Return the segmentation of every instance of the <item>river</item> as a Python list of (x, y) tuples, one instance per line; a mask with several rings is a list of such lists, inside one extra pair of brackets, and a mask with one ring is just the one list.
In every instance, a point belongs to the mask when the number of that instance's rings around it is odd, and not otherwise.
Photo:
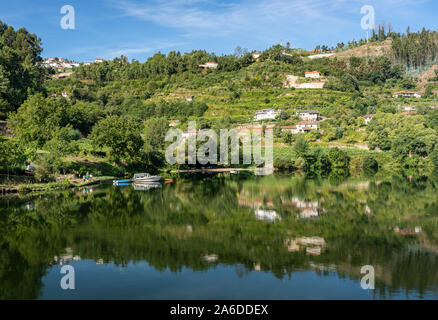
[[(105, 183), (88, 189), (59, 191), (42, 196), (0, 197), (0, 299), (438, 299), (438, 179), (395, 176), (383, 178), (310, 179), (298, 176), (271, 175), (258, 177), (241, 173), (236, 175), (199, 175), (175, 178), (174, 182), (147, 188), (133, 185), (118, 187)], [(374, 274), (374, 289), (361, 285), (361, 279), (369, 273), (360, 272), (363, 266), (371, 266)], [(63, 288), (62, 281), (67, 274), (71, 277), (69, 283), (74, 282), (74, 289)], [(65, 271), (65, 266), (74, 267)]]

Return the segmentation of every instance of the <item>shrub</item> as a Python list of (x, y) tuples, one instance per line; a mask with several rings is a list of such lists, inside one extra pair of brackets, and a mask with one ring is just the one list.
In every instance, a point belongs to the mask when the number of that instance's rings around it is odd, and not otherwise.
[(279, 157), (274, 159), (274, 167), (280, 171), (287, 171), (292, 169), (293, 167), (293, 163), (291, 160), (291, 159), (284, 157)]
[(366, 155), (363, 159), (363, 166), (364, 170), (368, 170), (377, 171), (379, 167), (378, 163), (373, 156), (369, 155)]

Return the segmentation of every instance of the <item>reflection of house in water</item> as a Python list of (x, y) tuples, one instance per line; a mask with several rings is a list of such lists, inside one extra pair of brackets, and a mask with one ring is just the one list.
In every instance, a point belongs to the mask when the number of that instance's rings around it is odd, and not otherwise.
[(404, 236), (407, 235), (413, 235), (417, 234), (422, 233), (422, 227), (420, 226), (415, 226), (414, 230), (410, 229), (412, 228), (407, 228), (401, 229), (397, 226), (395, 227), (394, 228), (394, 232)]
[(238, 200), (239, 205), (248, 207), (257, 208), (264, 206), (267, 207), (274, 207), (272, 198), (260, 198), (262, 197), (252, 199), (248, 199), (244, 196), (243, 195), (239, 195)]
[(272, 198), (264, 198), (260, 197), (252, 199), (249, 199), (242, 194), (240, 194), (238, 198), (238, 202), (240, 206), (244, 206), (254, 208), (254, 212), (257, 219), (267, 221), (273, 222), (274, 221), (281, 220), (281, 217), (273, 210), (265, 210), (260, 208), (267, 207), (271, 208), (274, 207)]
[(57, 263), (61, 265), (65, 264), (71, 261), (77, 261), (81, 260), (80, 256), (76, 255), (73, 255), (73, 252), (71, 248), (66, 248), (65, 251), (67, 252), (59, 256), (55, 256), (54, 259), (55, 263)]
[(336, 272), (337, 270), (336, 266), (334, 265), (328, 265), (320, 264), (310, 263), (309, 265), (312, 270), (324, 272)]
[(203, 256), (203, 260), (209, 263), (212, 263), (217, 261), (218, 259), (218, 255), (214, 254), (210, 254), (212, 255), (207, 255)]
[(290, 203), (284, 202), (283, 205), (288, 205), (297, 207), (300, 211), (299, 218), (302, 219), (306, 219), (319, 217), (319, 214), (320, 210), (318, 206), (318, 202), (317, 201), (313, 201), (301, 200), (300, 199), (296, 197), (292, 197), (292, 201)]
[(281, 218), (275, 211), (271, 210), (266, 210), (256, 209), (255, 211), (255, 215), (257, 219), (271, 222), (279, 220), (281, 220)]
[(324, 238), (318, 237), (300, 237), (293, 239), (285, 239), (285, 245), (289, 252), (296, 252), (301, 250), (305, 248), (307, 255), (316, 255), (316, 256), (320, 255), (323, 250), (326, 246), (326, 242), (325, 242)]
[(27, 203), (25, 206), (26, 209), (29, 210), (34, 210), (35, 209), (35, 205), (31, 203)]

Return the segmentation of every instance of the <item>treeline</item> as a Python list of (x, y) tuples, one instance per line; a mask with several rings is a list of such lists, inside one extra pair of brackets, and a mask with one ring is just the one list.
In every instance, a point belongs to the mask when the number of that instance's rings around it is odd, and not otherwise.
[(111, 61), (105, 61), (102, 63), (97, 63), (90, 65), (83, 65), (76, 69), (74, 73), (74, 78), (81, 80), (107, 81), (122, 80), (145, 79), (159, 79), (165, 76), (171, 76), (175, 74), (188, 73), (199, 73), (202, 69), (198, 66), (207, 62), (218, 62), (218, 71), (235, 71), (248, 66), (254, 62), (252, 54), (248, 53), (241, 55), (229, 55), (217, 56), (212, 53), (208, 53), (203, 50), (197, 50), (189, 53), (182, 53), (173, 51), (166, 55), (159, 52), (148, 58), (146, 62), (142, 63), (136, 60), (129, 63), (126, 57), (122, 56)]
[(8, 113), (17, 109), (27, 97), (28, 93), (35, 92), (42, 89), (43, 82), (47, 71), (37, 63), (42, 61), (40, 55), (42, 51), (41, 40), (34, 34), (30, 34), (24, 27), (17, 30), (0, 21), (0, 119), (5, 119)]
[(438, 169), (438, 149), (437, 145), (438, 141), (438, 110), (434, 110), (426, 115), (408, 116), (401, 114), (384, 113), (378, 112), (367, 126), (367, 139), (370, 149), (378, 148), (384, 151), (391, 151), (394, 157), (405, 167), (412, 168), (419, 167), (432, 166)]
[(435, 31), (429, 31), (423, 28), (421, 32), (412, 33), (408, 27), (407, 33), (393, 39), (392, 46), (393, 51), (396, 62), (407, 66), (408, 68), (417, 69), (430, 66), (432, 63), (436, 62), (438, 55), (438, 33)]

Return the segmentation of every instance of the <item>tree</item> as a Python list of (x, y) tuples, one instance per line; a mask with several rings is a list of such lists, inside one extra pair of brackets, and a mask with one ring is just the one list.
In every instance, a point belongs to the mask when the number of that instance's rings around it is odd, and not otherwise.
[(165, 137), (166, 133), (169, 128), (168, 125), (168, 121), (164, 118), (151, 118), (144, 122), (145, 143), (149, 145), (154, 151), (159, 151), (163, 149), (165, 141)]
[(308, 142), (306, 138), (302, 135), (298, 135), (294, 145), (294, 149), (296, 153), (299, 157), (301, 157), (305, 155), (309, 148)]
[(431, 159), (435, 167), (435, 169), (438, 169), (438, 147), (435, 147), (433, 151), (432, 151), (430, 155), (430, 159)]
[(47, 71), (39, 64), (42, 60), (40, 53), (42, 52), (41, 41), (35, 34), (30, 34), (24, 27), (17, 30), (0, 21), (0, 119), (5, 119), (8, 113), (17, 109), (23, 102), (30, 93), (41, 90)]
[(363, 159), (363, 169), (367, 171), (377, 171), (379, 166), (378, 167), (378, 163), (372, 155), (366, 155)]
[(280, 120), (286, 120), (290, 118), (290, 114), (287, 111), (283, 110), (281, 111), (279, 116)]
[(346, 152), (336, 147), (337, 148), (332, 148), (329, 152), (328, 157), (330, 161), (333, 168), (348, 168), (350, 162), (350, 158)]
[(30, 96), (17, 111), (17, 113), (11, 115), (8, 121), (8, 127), (16, 134), (23, 145), (35, 148), (41, 147), (49, 140), (53, 137), (53, 135), (57, 128), (63, 127), (68, 123), (67, 112), (67, 102), (63, 100), (44, 98), (42, 94), (35, 94), (37, 95)]
[(70, 124), (65, 127), (61, 128), (55, 128), (53, 136), (45, 145), (45, 149), (51, 152), (55, 159), (60, 159), (64, 156), (68, 154), (73, 152), (75, 148), (72, 143), (73, 141), (73, 137), (71, 134), (72, 128)]
[(0, 166), (4, 172), (8, 173), (8, 180), (9, 178), (10, 169), (19, 166), (25, 163), (26, 159), (25, 153), (23, 149), (18, 142), (10, 139), (5, 139), (0, 136)]
[(293, 139), (293, 135), (290, 131), (286, 130), (282, 135), (283, 140), (285, 143), (290, 145), (292, 143)]
[(124, 159), (134, 159), (139, 153), (139, 151), (142, 147), (143, 141), (140, 135), (140, 127), (138, 123), (132, 120), (117, 116), (111, 116), (99, 121), (93, 128), (89, 137), (96, 146), (101, 148), (104, 147), (109, 147), (111, 154), (116, 160)]

